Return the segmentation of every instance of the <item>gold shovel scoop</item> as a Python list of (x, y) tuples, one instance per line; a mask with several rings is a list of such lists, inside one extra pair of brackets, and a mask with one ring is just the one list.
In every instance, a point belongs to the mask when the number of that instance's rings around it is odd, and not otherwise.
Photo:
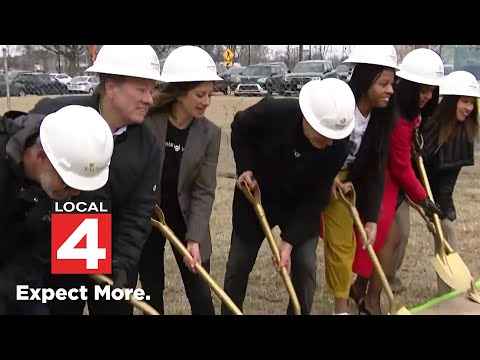
[[(439, 216), (437, 214), (433, 214), (433, 222), (435, 226), (436, 234), (435, 238), (438, 243), (438, 250), (434, 257), (431, 259), (432, 264), (440, 278), (450, 287), (461, 292), (466, 292), (470, 290), (473, 280), (470, 271), (458, 253), (453, 251), (444, 237), (440, 222)], [(422, 182), (431, 201), (434, 201), (432, 193), (422, 158), (416, 151), (414, 155), (416, 161)]]
[[(410, 206), (416, 210), (427, 224), (427, 225), (434, 236), (436, 241), (444, 244), (444, 248), (446, 251), (446, 257), (448, 257), (448, 264), (453, 264), (454, 267), (456, 263), (463, 263), (463, 262), (458, 253), (454, 252), (450, 245), (443, 236), (440, 224), (440, 232), (437, 231), (437, 226), (434, 226), (434, 229), (431, 229), (431, 223), (424, 211), (419, 205), (410, 200), (411, 199), (406, 195), (406, 199)], [(468, 271), (468, 275), (471, 279), (467, 290), (463, 292), (468, 291), (468, 297), (473, 301), (480, 304), (480, 294), (474, 280)], [(436, 271), (442, 271), (443, 267), (437, 264)], [(447, 277), (447, 275), (445, 274), (442, 276)], [(443, 277), (439, 275), (443, 281)], [(466, 274), (461, 276), (468, 276)]]

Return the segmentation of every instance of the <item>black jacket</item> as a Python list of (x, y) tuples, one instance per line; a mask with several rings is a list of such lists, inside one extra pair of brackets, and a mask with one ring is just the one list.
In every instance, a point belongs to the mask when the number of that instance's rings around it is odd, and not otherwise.
[(474, 144), (468, 141), (464, 127), (460, 126), (454, 137), (449, 138), (444, 144), (438, 146), (439, 133), (440, 129), (438, 123), (433, 117), (426, 120), (421, 129), (421, 133), (424, 140), (424, 145), (421, 153), (424, 161), (425, 168), (435, 202), (439, 205), (444, 215), (453, 222), (457, 217), (453, 197), (453, 193), (460, 171), (463, 166), (470, 166), (474, 165)]
[(0, 314), (8, 313), (8, 306), (15, 304), (16, 284), (22, 284), (37, 287), (41, 284), (42, 276), (49, 271), (50, 257), (50, 214), (52, 207), (52, 202), (39, 185), (26, 179), (23, 169), (23, 156), (26, 144), (34, 141), (38, 136), (39, 125), (44, 115), (25, 115), (12, 119), (7, 114), (0, 119), (0, 227), (1, 231), (0, 242)]
[[(251, 170), (259, 184), (262, 195), (262, 203), (271, 227), (278, 225), (282, 232), (281, 237), (294, 246), (320, 234), (320, 216), (327, 206), (332, 183), (347, 157), (348, 138), (336, 141), (330, 146), (321, 150), (313, 147), (303, 134), (302, 124), (303, 116), (297, 99), (276, 99), (267, 97), (248, 109), (237, 113), (231, 126), (231, 142), (236, 164), (237, 177), (245, 171)], [(239, 189), (235, 188), (233, 204), (233, 225), (236, 232), (242, 236), (251, 237), (254, 231), (259, 231), (259, 223), (251, 205)]]
[[(385, 170), (387, 158), (388, 142), (390, 137), (391, 127), (380, 122), (387, 120), (375, 118), (375, 112), (373, 112), (370, 119), (355, 160), (349, 167), (349, 179), (353, 184), (357, 195), (356, 206), (364, 221), (369, 222), (377, 223), (384, 193), (385, 175)], [(386, 153), (384, 157), (380, 159), (377, 148), (381, 142)]]
[[(143, 125), (130, 125), (125, 132), (115, 137), (113, 154), (110, 166), (110, 173), (108, 183), (102, 188), (93, 192), (83, 192), (80, 196), (86, 199), (105, 200), (110, 200), (112, 208), (112, 265), (114, 269), (120, 268), (128, 272), (136, 271), (142, 248), (149, 234), (151, 227), (149, 221), (152, 215), (156, 201), (156, 194), (159, 183), (160, 148), (153, 134)], [(37, 103), (30, 113), (49, 114), (65, 106), (74, 104), (78, 105), (89, 106), (98, 110), (98, 96), (71, 96), (55, 98), (46, 98)]]

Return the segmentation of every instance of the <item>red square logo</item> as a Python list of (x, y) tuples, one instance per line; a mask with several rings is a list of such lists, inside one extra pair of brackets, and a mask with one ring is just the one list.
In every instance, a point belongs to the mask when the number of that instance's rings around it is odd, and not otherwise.
[(54, 203), (51, 219), (51, 274), (111, 274), (111, 267), (112, 241), (111, 237), (112, 229), (110, 208), (108, 202), (102, 201), (89, 202), (77, 201), (59, 201)]

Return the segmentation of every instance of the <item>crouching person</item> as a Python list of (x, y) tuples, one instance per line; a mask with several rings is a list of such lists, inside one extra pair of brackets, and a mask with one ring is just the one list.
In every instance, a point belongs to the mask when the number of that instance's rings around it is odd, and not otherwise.
[[(255, 263), (258, 252), (265, 236), (253, 208), (239, 188), (244, 180), (252, 191), (258, 184), (262, 193), (262, 203), (270, 226), (279, 226), (281, 233), (280, 253), (281, 261), (276, 270), (286, 267), (291, 274), (293, 284), (299, 300), (302, 314), (310, 314), (316, 287), (316, 251), (320, 230), (319, 218), (327, 204), (331, 186), (347, 157), (348, 137), (352, 131), (355, 106), (354, 95), (347, 84), (337, 79), (313, 80), (302, 88), (299, 99), (276, 99), (267, 97), (252, 107), (237, 113), (232, 124), (231, 141), (236, 164), (237, 179), (233, 202), (233, 230), (224, 283), (225, 290), (240, 309), (246, 294), (249, 275)], [(294, 314), (291, 302), (288, 307), (287, 314)], [(221, 314), (230, 314), (229, 310), (223, 305)]]
[(22, 284), (32, 287), (42, 287), (43, 276), (50, 272), (51, 230), (50, 215), (52, 208), (52, 200), (62, 200), (79, 195), (81, 191), (91, 191), (101, 188), (107, 181), (109, 173), (109, 165), (113, 150), (113, 137), (109, 126), (96, 110), (88, 107), (71, 105), (47, 116), (37, 114), (23, 115), (17, 113), (15, 118), (9, 117), (13, 113), (8, 113), (0, 119), (0, 228), (2, 232), (0, 243), (0, 314), (48, 314), (48, 305), (35, 301), (16, 301), (16, 285)]

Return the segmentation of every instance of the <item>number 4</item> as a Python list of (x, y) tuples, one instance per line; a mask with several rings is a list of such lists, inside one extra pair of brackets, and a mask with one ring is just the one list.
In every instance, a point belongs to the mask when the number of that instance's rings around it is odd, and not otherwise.
[[(67, 260), (80, 259), (86, 259), (86, 269), (98, 269), (98, 260), (106, 259), (106, 248), (98, 248), (98, 219), (89, 218), (84, 220), (62, 245), (57, 249), (57, 259)], [(75, 248), (75, 247), (86, 235), (86, 248)]]

